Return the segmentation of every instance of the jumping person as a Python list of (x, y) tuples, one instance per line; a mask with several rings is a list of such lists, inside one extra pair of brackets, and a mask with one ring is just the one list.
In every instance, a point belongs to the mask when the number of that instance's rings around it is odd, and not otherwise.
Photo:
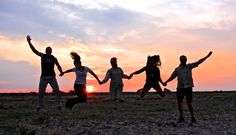
[(51, 47), (47, 47), (45, 51), (45, 54), (40, 52), (37, 50), (35, 48), (32, 44), (30, 35), (27, 35), (27, 40), (30, 47), (33, 52), (37, 55), (41, 57), (41, 73), (39, 85), (39, 92), (38, 96), (39, 98), (37, 110), (38, 112), (43, 106), (43, 99), (47, 85), (49, 83), (53, 90), (53, 94), (54, 92), (56, 96), (56, 102), (59, 110), (61, 110), (60, 101), (60, 92), (58, 84), (55, 76), (56, 76), (54, 69), (54, 67), (55, 63), (57, 67), (61, 74), (63, 72), (61, 67), (57, 59), (57, 58), (52, 55), (52, 49)]
[(109, 91), (110, 95), (110, 100), (116, 101), (117, 100), (121, 102), (123, 102), (122, 97), (121, 99), (123, 88), (123, 83), (122, 78), (126, 78), (129, 79), (129, 76), (125, 74), (124, 74), (123, 70), (119, 67), (118, 68), (117, 62), (117, 58), (113, 57), (112, 59), (111, 57), (110, 63), (112, 67), (108, 70), (104, 79), (100, 83), (100, 84), (104, 84), (105, 83), (110, 79), (111, 79), (110, 83), (110, 87)]
[(166, 93), (165, 91), (162, 91), (161, 86), (160, 88), (159, 82), (163, 84), (163, 82), (160, 75), (160, 71), (158, 67), (159, 66), (161, 65), (160, 57), (159, 55), (156, 55), (152, 56), (148, 56), (147, 61), (147, 62), (146, 66), (139, 70), (130, 74), (130, 78), (132, 78), (133, 75), (138, 74), (139, 74), (145, 71), (146, 73), (146, 82), (143, 88), (138, 90), (138, 95), (139, 93), (141, 97), (144, 97), (148, 92), (151, 88), (154, 88), (158, 93), (161, 97), (164, 97)]
[(76, 79), (74, 83), (74, 88), (75, 94), (79, 97), (73, 98), (71, 98), (67, 99), (66, 104), (65, 103), (66, 108), (67, 108), (71, 110), (73, 106), (74, 105), (78, 103), (82, 103), (87, 101), (86, 81), (86, 80), (88, 72), (95, 77), (99, 84), (100, 82), (100, 81), (97, 76), (89, 67), (83, 66), (82, 65), (80, 57), (76, 52), (71, 52), (71, 56), (74, 61), (74, 63), (73, 61), (75, 67), (66, 71), (59, 75), (62, 76), (66, 73), (75, 72), (76, 76)]
[(178, 83), (177, 88), (177, 92), (178, 108), (180, 116), (179, 117), (178, 123), (183, 122), (184, 120), (182, 106), (182, 102), (185, 95), (186, 97), (186, 99), (189, 110), (191, 114), (191, 122), (196, 122), (196, 120), (194, 116), (192, 104), (192, 88), (194, 87), (192, 75), (192, 69), (198, 67), (198, 65), (205, 61), (207, 58), (211, 56), (212, 52), (209, 52), (208, 55), (194, 63), (186, 64), (187, 62), (187, 57), (183, 55), (180, 56), (180, 64), (174, 71), (171, 75), (169, 79), (165, 82), (164, 81), (164, 85), (168, 85), (166, 84), (171, 81), (177, 77)]

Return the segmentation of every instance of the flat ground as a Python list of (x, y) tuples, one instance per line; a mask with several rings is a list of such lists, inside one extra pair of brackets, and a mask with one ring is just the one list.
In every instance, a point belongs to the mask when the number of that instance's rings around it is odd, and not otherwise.
[(24, 134), (55, 135), (68, 135), (91, 134), (112, 135), (116, 134), (129, 135), (160, 135), (164, 134), (179, 135), (185, 135), (189, 134), (198, 135), (208, 135), (212, 134), (217, 135), (236, 135), (236, 92), (218, 92), (214, 93), (194, 93), (194, 100), (193, 104), (195, 111), (197, 122), (198, 123), (190, 124), (190, 116), (186, 104), (184, 104), (184, 110), (185, 122), (180, 124), (176, 123), (178, 116), (175, 93), (169, 93), (166, 97), (162, 98), (158, 95), (154, 93), (149, 93), (145, 98), (140, 99), (136, 93), (126, 93), (123, 95), (125, 102), (105, 102), (104, 99), (108, 97), (108, 94), (90, 94), (87, 103), (75, 105), (73, 109), (70, 111), (64, 108), (65, 99), (73, 95), (62, 95), (62, 101), (63, 107), (61, 111), (58, 111), (54, 105), (55, 100), (53, 95), (45, 95), (45, 109), (36, 113), (37, 95), (29, 95), (21, 94), (10, 95), (0, 94), (0, 135)]

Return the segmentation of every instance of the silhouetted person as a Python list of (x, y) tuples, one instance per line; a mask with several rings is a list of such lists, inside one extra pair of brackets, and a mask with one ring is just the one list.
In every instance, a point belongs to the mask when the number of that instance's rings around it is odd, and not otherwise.
[(97, 76), (89, 67), (83, 66), (82, 65), (80, 57), (76, 52), (71, 52), (71, 56), (74, 61), (74, 63), (73, 61), (75, 67), (66, 71), (59, 75), (62, 76), (66, 73), (75, 72), (76, 76), (76, 79), (74, 83), (74, 88), (75, 94), (79, 97), (67, 99), (66, 104), (65, 103), (66, 108), (70, 109), (71, 110), (74, 104), (80, 103), (87, 102), (87, 98), (86, 83), (87, 74), (88, 72), (95, 77), (99, 84), (100, 82), (100, 81)]
[(31, 38), (28, 34), (27, 39), (28, 43), (32, 51), (37, 55), (41, 57), (41, 73), (39, 85), (39, 101), (37, 109), (38, 112), (43, 106), (43, 99), (47, 85), (48, 85), (49, 83), (53, 90), (53, 94), (54, 92), (56, 96), (56, 102), (59, 110), (61, 109), (60, 102), (60, 92), (58, 84), (55, 76), (56, 76), (54, 69), (54, 67), (55, 63), (57, 67), (60, 72), (61, 73), (62, 73), (62, 69), (57, 59), (57, 58), (52, 55), (52, 49), (51, 47), (47, 47), (45, 51), (45, 54), (40, 52), (37, 50), (35, 48), (32, 44), (31, 42)]
[(179, 109), (180, 116), (178, 121), (179, 123), (184, 121), (182, 106), (182, 102), (185, 95), (186, 97), (186, 99), (189, 110), (191, 114), (191, 122), (196, 122), (196, 120), (194, 116), (192, 104), (192, 88), (194, 87), (192, 75), (192, 69), (198, 67), (198, 65), (205, 61), (207, 58), (211, 56), (212, 52), (209, 52), (209, 54), (203, 58), (194, 63), (186, 64), (187, 62), (187, 57), (183, 55), (181, 56), (180, 57), (180, 64), (174, 71), (171, 75), (169, 79), (165, 82), (164, 81), (164, 85), (168, 85), (166, 84), (171, 81), (177, 77), (178, 82), (177, 89), (178, 111)]
[(112, 59), (111, 57), (110, 63), (112, 67), (112, 68), (109, 69), (106, 74), (105, 78), (99, 83), (101, 84), (105, 83), (110, 79), (111, 79), (110, 83), (110, 87), (109, 91), (110, 95), (110, 100), (114, 100), (113, 101), (117, 100), (121, 102), (123, 102), (122, 97), (121, 99), (123, 88), (123, 83), (122, 78), (127, 78), (128, 80), (129, 76), (125, 74), (124, 74), (123, 70), (119, 67), (118, 68), (117, 62), (117, 58), (113, 57)]
[(146, 82), (143, 88), (138, 90), (137, 92), (139, 93), (141, 97), (144, 97), (148, 92), (151, 88), (154, 88), (158, 93), (161, 97), (164, 97), (166, 93), (165, 92), (164, 90), (163, 92), (159, 84), (160, 81), (163, 85), (163, 82), (160, 75), (160, 71), (158, 67), (159, 65), (160, 67), (161, 63), (159, 55), (155, 55), (153, 56), (148, 56), (147, 61), (147, 62), (146, 66), (141, 69), (137, 71), (132, 73), (130, 76), (131, 77), (136, 74), (139, 74), (145, 71), (146, 73)]

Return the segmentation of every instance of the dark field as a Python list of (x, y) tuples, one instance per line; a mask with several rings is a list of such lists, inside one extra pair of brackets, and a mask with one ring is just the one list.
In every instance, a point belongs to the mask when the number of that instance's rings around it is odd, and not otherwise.
[(194, 99), (193, 104), (197, 123), (191, 124), (190, 121), (190, 115), (186, 105), (184, 102), (184, 110), (185, 122), (177, 125), (178, 114), (175, 93), (168, 94), (166, 97), (162, 98), (158, 95), (154, 93), (149, 93), (145, 98), (140, 99), (136, 93), (126, 93), (123, 95), (125, 102), (105, 102), (104, 99), (108, 97), (108, 94), (90, 94), (87, 103), (75, 105), (71, 111), (64, 109), (65, 98), (71, 97), (73, 95), (62, 95), (62, 101), (63, 107), (61, 111), (57, 110), (54, 101), (54, 96), (50, 95), (45, 95), (45, 109), (36, 113), (37, 95), (31, 94), (18, 94), (12, 95), (0, 94), (0, 135), (28, 134), (47, 135), (61, 135), (100, 134), (111, 135), (116, 134), (127, 135), (160, 135), (164, 134), (175, 135), (187, 135), (191, 134), (198, 135), (236, 135), (236, 92), (216, 92), (214, 93), (194, 93)]

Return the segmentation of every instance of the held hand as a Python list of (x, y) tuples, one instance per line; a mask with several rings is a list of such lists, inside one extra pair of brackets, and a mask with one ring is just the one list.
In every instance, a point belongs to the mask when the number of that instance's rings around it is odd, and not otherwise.
[(99, 80), (99, 83), (100, 85), (104, 83)]
[(133, 74), (129, 74), (131, 75), (127, 78), (130, 79), (133, 77)]
[(62, 72), (62, 74), (61, 72), (59, 76), (63, 76), (64, 74), (64, 72)]
[(163, 84), (163, 86), (167, 86), (167, 82), (163, 82), (162, 86)]
[(208, 57), (212, 55), (212, 53), (214, 52), (210, 51), (207, 56), (208, 56)]
[(28, 42), (30, 42), (32, 38), (31, 37), (30, 35), (26, 35), (28, 36), (26, 37)]

